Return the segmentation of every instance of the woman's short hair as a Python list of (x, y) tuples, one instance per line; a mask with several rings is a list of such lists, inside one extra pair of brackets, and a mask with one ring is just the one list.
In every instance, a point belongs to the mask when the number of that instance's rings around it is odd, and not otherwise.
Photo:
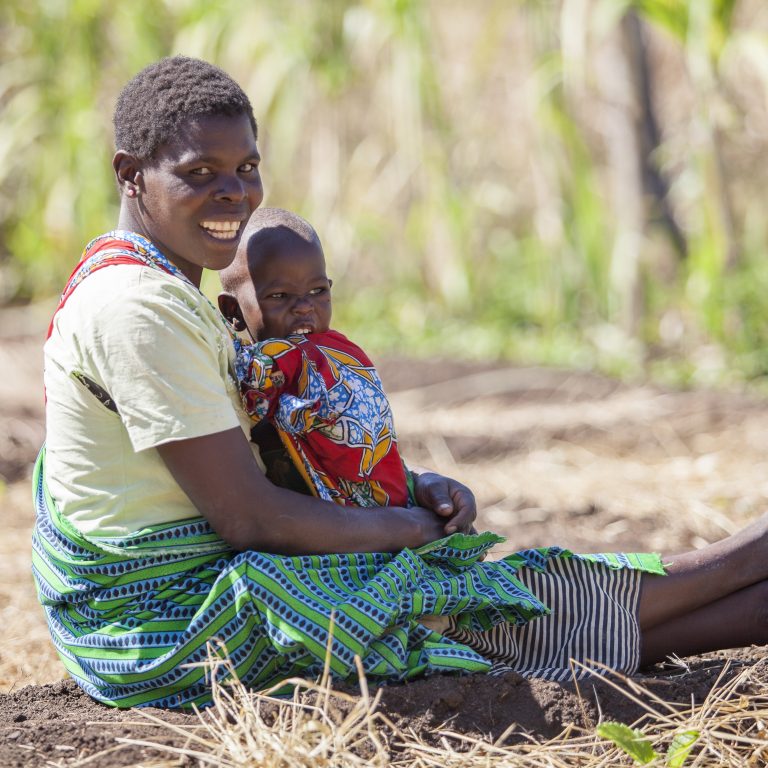
[(256, 135), (257, 127), (250, 101), (240, 86), (223, 70), (205, 61), (184, 56), (175, 56), (162, 59), (144, 68), (126, 84), (118, 98), (113, 118), (116, 149), (123, 150), (141, 159), (150, 158), (159, 146), (171, 140), (183, 122), (193, 117), (219, 115), (235, 116), (246, 114)]

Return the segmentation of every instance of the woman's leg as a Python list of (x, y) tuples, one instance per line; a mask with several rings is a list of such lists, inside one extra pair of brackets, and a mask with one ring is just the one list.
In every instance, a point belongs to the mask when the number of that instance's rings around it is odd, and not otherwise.
[(645, 630), (641, 629), (641, 666), (657, 662), (672, 654), (683, 656), (728, 648), (747, 646), (753, 644), (768, 644), (768, 580), (764, 580), (721, 598), (690, 612), (681, 614)]
[(639, 625), (644, 634), (656, 626), (666, 625), (685, 614), (691, 614), (704, 606), (708, 607), (724, 598), (768, 579), (768, 513), (739, 532), (704, 548), (664, 559), (669, 575), (662, 577), (644, 575), (638, 613)]

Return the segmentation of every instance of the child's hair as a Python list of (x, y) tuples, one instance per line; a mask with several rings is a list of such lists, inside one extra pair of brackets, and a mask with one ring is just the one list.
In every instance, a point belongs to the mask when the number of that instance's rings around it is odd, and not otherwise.
[(230, 116), (247, 115), (256, 136), (257, 127), (250, 101), (239, 85), (224, 71), (205, 61), (183, 56), (175, 56), (162, 59), (148, 66), (137, 74), (125, 85), (118, 98), (113, 118), (116, 149), (124, 150), (140, 159), (150, 158), (159, 146), (171, 140), (177, 132), (181, 123), (193, 117), (223, 115)]
[(287, 233), (291, 233), (303, 240), (316, 246), (322, 251), (322, 244), (314, 228), (299, 215), (284, 209), (267, 207), (256, 209), (251, 215), (242, 236), (235, 259), (231, 265), (219, 272), (222, 287), (225, 292), (235, 293), (243, 279), (247, 278), (247, 254), (256, 248), (266, 252), (276, 244), (280, 244)]
[(255, 209), (248, 222), (244, 235), (244, 240), (247, 235), (249, 242), (254, 242), (254, 238), (261, 239), (267, 239), (280, 228), (288, 229), (306, 241), (321, 247), (321, 243), (318, 235), (312, 225), (296, 213), (281, 208), (271, 207)]

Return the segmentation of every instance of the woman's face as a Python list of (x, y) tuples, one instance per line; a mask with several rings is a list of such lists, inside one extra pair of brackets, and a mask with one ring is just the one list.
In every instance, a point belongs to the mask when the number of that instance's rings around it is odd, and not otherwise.
[(182, 126), (174, 140), (159, 147), (150, 159), (136, 161), (135, 186), (125, 190), (120, 226), (132, 229), (147, 237), (192, 281), (199, 285), (203, 268), (218, 270), (228, 266), (233, 260), (240, 237), (251, 212), (263, 201), (263, 189), (258, 167), (260, 158), (251, 124), (246, 115), (233, 116), (204, 116), (191, 119)]

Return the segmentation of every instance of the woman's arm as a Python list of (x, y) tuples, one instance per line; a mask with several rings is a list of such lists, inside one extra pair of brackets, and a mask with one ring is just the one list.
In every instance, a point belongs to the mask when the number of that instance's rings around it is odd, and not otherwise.
[[(105, 307), (99, 317), (98, 338), (85, 340), (95, 358), (89, 368), (101, 373), (97, 378), (114, 399), (135, 451), (155, 449), (194, 506), (232, 547), (282, 553), (320, 553), (364, 551), (392, 551), (417, 546), (444, 536), (445, 519), (425, 509), (343, 507), (272, 486), (258, 466), (245, 435), (239, 427), (222, 375), (221, 333), (213, 319), (205, 323), (207, 304), (191, 305), (193, 299), (183, 284), (158, 278), (148, 272), (139, 285)], [(428, 489), (438, 487), (433, 478), (426, 478), (424, 499), (429, 497)]]
[(475, 515), (460, 485), (432, 473), (420, 475), (417, 484), (417, 498), (421, 503), (435, 504), (439, 509), (437, 514), (423, 507), (407, 508), (392, 507), (372, 508), (344, 507), (279, 488), (271, 484), (258, 467), (245, 436), (238, 427), (206, 436), (163, 443), (157, 450), (171, 473), (199, 511), (225, 541), (238, 550), (252, 549), (280, 554), (307, 554), (384, 551), (394, 552), (407, 547), (413, 548), (445, 536), (455, 524), (464, 530), (466, 517)]

